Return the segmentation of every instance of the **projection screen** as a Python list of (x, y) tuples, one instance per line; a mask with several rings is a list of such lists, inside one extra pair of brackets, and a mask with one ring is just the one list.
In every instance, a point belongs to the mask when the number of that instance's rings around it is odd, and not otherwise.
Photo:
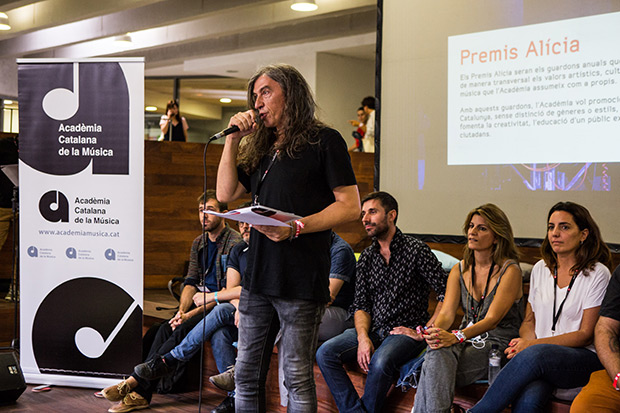
[(400, 205), (399, 227), (405, 232), (422, 234), (459, 235), (467, 212), (478, 205), (489, 202), (495, 203), (507, 213), (517, 237), (539, 239), (545, 237), (547, 212), (554, 203), (567, 199), (586, 206), (600, 226), (607, 243), (620, 243), (620, 92), (620, 1), (507, 1), (485, 0), (457, 1), (388, 0), (383, 2), (380, 114), (380, 188), (395, 195)]

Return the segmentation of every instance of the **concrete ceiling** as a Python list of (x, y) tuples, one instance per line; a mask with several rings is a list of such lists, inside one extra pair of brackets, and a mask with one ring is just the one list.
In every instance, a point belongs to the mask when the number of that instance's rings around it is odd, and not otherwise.
[[(290, 10), (291, 0), (108, 0), (104, 1), (86, 0), (0, 0), (0, 12), (7, 13), (12, 27), (11, 31), (0, 31), (0, 56), (4, 58), (76, 58), (122, 56), (145, 56), (146, 77), (201, 77), (205, 79), (182, 79), (181, 86), (184, 113), (189, 109), (185, 96), (195, 101), (195, 105), (221, 105), (217, 99), (225, 94), (233, 99), (233, 105), (243, 105), (245, 98), (243, 90), (246, 81), (259, 65), (269, 62), (286, 61), (296, 55), (323, 52), (370, 60), (375, 58), (376, 0), (316, 0), (318, 10), (306, 13)], [(157, 79), (146, 82), (146, 103), (158, 106), (171, 97), (172, 82)], [(132, 44), (121, 46), (113, 38), (129, 33), (132, 38)], [(196, 109), (196, 117), (209, 117), (207, 113)]]

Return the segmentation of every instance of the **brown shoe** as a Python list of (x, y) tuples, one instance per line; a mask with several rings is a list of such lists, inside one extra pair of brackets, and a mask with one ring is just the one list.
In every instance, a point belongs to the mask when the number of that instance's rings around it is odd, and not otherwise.
[(235, 390), (235, 386), (234, 373), (235, 369), (234, 365), (224, 372), (217, 375), (211, 376), (209, 379), (210, 382), (217, 387), (222, 390), (230, 392)]
[(125, 396), (131, 392), (131, 388), (125, 379), (119, 383), (115, 385), (106, 388), (101, 391), (102, 396), (110, 401), (121, 401)]
[(119, 413), (130, 412), (134, 410), (144, 409), (149, 407), (149, 402), (139, 394), (135, 392), (131, 392), (125, 396), (122, 401), (109, 409), (108, 408), (108, 412), (113, 413)]

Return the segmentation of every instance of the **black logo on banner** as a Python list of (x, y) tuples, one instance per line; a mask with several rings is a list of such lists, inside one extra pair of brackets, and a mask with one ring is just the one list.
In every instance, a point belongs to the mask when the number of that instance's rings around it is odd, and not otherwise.
[(130, 373), (141, 358), (142, 311), (137, 302), (119, 286), (106, 280), (90, 277), (83, 277), (67, 281), (54, 288), (43, 300), (36, 311), (32, 331), (32, 346), (37, 365), (42, 373), (110, 377), (118, 377)]
[(68, 201), (64, 194), (58, 191), (53, 190), (44, 194), (39, 201), (39, 210), (41, 214), (47, 221), (54, 222), (69, 222), (69, 206)]
[(126, 79), (119, 63), (103, 62), (86, 62), (82, 63), (22, 64), (19, 69), (20, 135), (20, 159), (38, 171), (54, 175), (71, 175), (82, 171), (91, 165), (94, 174), (129, 174), (129, 92)]

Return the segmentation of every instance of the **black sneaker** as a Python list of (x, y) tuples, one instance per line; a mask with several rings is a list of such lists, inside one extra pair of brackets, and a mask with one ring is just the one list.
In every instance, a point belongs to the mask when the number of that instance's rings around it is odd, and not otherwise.
[(235, 411), (235, 406), (234, 397), (232, 396), (228, 396), (211, 412), (214, 413), (234, 413)]
[(164, 361), (163, 357), (158, 356), (153, 359), (135, 366), (134, 371), (136, 375), (143, 379), (148, 380), (153, 380), (170, 374), (175, 370)]

